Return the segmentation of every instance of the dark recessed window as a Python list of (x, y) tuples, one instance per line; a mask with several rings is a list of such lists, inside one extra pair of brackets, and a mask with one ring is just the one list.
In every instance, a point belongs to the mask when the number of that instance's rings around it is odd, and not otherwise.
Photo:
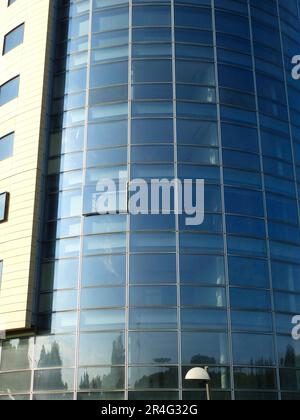
[(8, 0), (8, 7), (17, 1), (15, 0)]
[(14, 133), (11, 133), (1, 138), (0, 139), (0, 161), (4, 160), (12, 156), (13, 152)]
[(1, 193), (0, 196), (0, 223), (5, 222), (7, 219), (8, 213), (8, 209), (9, 193)]
[(4, 38), (3, 55), (4, 55), (18, 46), (23, 43), (24, 35), (24, 30), (25, 26), (26, 25), (22, 24), (21, 25), (17, 27), (7, 34)]

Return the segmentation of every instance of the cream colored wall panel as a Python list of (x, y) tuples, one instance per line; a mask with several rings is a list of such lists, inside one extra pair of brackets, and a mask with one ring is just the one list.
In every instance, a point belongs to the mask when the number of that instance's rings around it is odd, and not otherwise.
[[(4, 295), (1, 299), (1, 306), (0, 313), (5, 312), (5, 307), (11, 305), (15, 305), (15, 303), (22, 305), (27, 302), (28, 296), (28, 286), (24, 287), (24, 286), (17, 290), (12, 294), (7, 293), (7, 291), (5, 288), (2, 293)], [(21, 309), (24, 309), (23, 305)], [(25, 308), (26, 310), (26, 305)]]
[[(14, 281), (19, 284), (21, 280), (22, 283), (28, 282), (28, 279), (24, 279), (22, 273), (24, 270), (29, 271), (31, 266), (31, 261), (29, 260), (24, 260), (21, 264), (21, 261), (16, 268), (15, 271), (5, 271), (5, 274), (6, 278), (4, 283), (3, 283), (1, 288), (1, 292), (4, 290), (7, 288), (11, 288), (15, 286)], [(19, 255), (17, 258), (21, 259), (23, 257)], [(1, 293), (1, 297), (0, 300), (2, 297), (2, 293)], [(13, 262), (13, 260), (10, 261)]]
[(2, 316), (3, 316), (4, 323), (7, 327), (8, 330), (17, 330), (19, 325), (22, 323), (27, 323), (31, 316), (31, 312), (21, 311), (17, 311), (15, 312), (11, 312), (7, 314), (3, 314)]
[(36, 263), (35, 258), (37, 247), (40, 198), (39, 190), (42, 170), (43, 156), (44, 122), (46, 106), (46, 95), (47, 89), (44, 82), (48, 79), (49, 49), (51, 43), (49, 35), (50, 27), (51, 0), (19, 0), (7, 8), (7, 0), (0, 0), (0, 39), (2, 44), (3, 36), (22, 23), (25, 23), (24, 43), (0, 58), (0, 85), (20, 74), (20, 86), (18, 98), (0, 108), (0, 137), (11, 132), (15, 133), (13, 158), (0, 162), (0, 192), (10, 192), (9, 220), (0, 226), (0, 260), (3, 260), (3, 270), (0, 294), (0, 329), (23, 329), (31, 327), (32, 304), (32, 297)]
[(21, 279), (15, 279), (17, 280), (13, 280), (10, 282), (6, 282), (6, 286), (4, 290), (3, 288), (3, 293), (2, 298), (4, 298), (7, 296), (16, 294), (17, 290), (21, 290), (23, 288), (27, 288), (27, 282), (25, 282)]

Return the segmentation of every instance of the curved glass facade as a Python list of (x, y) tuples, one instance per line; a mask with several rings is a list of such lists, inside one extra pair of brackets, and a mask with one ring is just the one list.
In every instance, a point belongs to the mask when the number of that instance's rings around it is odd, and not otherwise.
[[(214, 399), (300, 399), (300, 342), (291, 338), (293, 316), (300, 313), (300, 220), (299, 216), (300, 150), (300, 84), (291, 77), (291, 59), (300, 49), (300, 10), (297, 0), (243, 0), (133, 0), (74, 0), (60, 2), (56, 52), (47, 183), (47, 205), (39, 299), (38, 336), (4, 341), (2, 347), (0, 392), (6, 400), (8, 387), (19, 399), (172, 399), (205, 399), (205, 392), (199, 394), (199, 384), (184, 381), (185, 373), (193, 366), (210, 366)], [(184, 215), (128, 216), (121, 198), (118, 215), (94, 215), (92, 206), (98, 179), (118, 179), (120, 172), (125, 180), (162, 178), (205, 179), (205, 223), (197, 227), (185, 226)], [(126, 196), (120, 182), (121, 197)]]

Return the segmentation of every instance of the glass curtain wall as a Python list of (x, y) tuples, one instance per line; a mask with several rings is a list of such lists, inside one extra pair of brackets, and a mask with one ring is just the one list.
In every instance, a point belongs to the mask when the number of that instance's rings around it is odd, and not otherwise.
[[(254, 0), (133, 0), (76, 0), (59, 2), (59, 31), (56, 50), (47, 188), (46, 217), (39, 301), (39, 335), (14, 339), (2, 343), (0, 383), (0, 399), (10, 398), (8, 388), (15, 399), (173, 399), (205, 399), (205, 391), (199, 391), (200, 384), (184, 381), (185, 374), (193, 366), (210, 366), (214, 399), (300, 399), (300, 343), (291, 339), (291, 318), (300, 312), (300, 237), (299, 222), (300, 138), (299, 109), (300, 87), (291, 77), (291, 57), (300, 52), (298, 1)], [(129, 216), (124, 205), (124, 182), (138, 178), (205, 179), (205, 223), (193, 228), (185, 225), (185, 215)], [(97, 181), (107, 178), (119, 180), (119, 215), (96, 215), (93, 209)]]

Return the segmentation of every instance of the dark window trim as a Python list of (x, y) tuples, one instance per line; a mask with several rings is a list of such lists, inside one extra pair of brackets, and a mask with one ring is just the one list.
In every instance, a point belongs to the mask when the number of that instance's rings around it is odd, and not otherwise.
[(19, 79), (18, 94), (16, 98), (12, 99), (13, 100), (17, 99), (19, 95), (20, 87), (20, 82), (21, 78), (20, 74), (18, 74), (5, 82), (1, 85), (0, 86), (0, 107), (4, 106), (5, 105), (10, 102), (11, 102), (11, 100), (7, 102), (6, 102), (1, 105), (1, 91), (4, 87), (5, 86), (10, 83), (16, 79)]
[(4, 223), (8, 221), (9, 204), (10, 198), (10, 193), (6, 192), (2, 193), (0, 193), (0, 197), (5, 196), (5, 203), (4, 216), (3, 220), (0, 220), (0, 224)]
[[(11, 50), (7, 52), (5, 52), (5, 45), (7, 37), (13, 32), (22, 26), (24, 26), (24, 34), (25, 32), (25, 22), (22, 23), (15, 27), (7, 33), (4, 35), (2, 49), (2, 56), (4, 56), (13, 50)], [(16, 48), (21, 45), (24, 41), (24, 38), (22, 42), (22, 43), (19, 44)]]

